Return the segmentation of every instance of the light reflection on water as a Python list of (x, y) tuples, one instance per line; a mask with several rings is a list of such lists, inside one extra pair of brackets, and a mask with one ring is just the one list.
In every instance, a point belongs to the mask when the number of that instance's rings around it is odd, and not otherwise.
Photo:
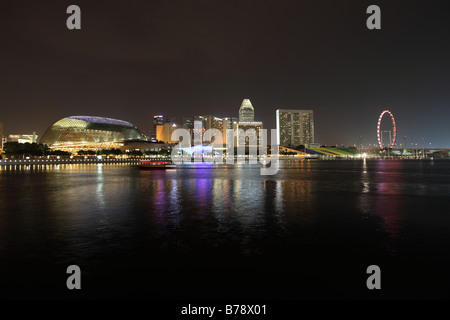
[[(282, 168), (276, 176), (260, 176), (258, 165), (190, 166), (173, 170), (141, 170), (127, 165), (70, 165), (48, 166), (24, 170), (1, 168), (0, 177), (0, 271), (13, 270), (19, 265), (32, 263), (37, 267), (49, 263), (54, 266), (76, 263), (91, 266), (91, 275), (106, 264), (123, 269), (172, 265), (222, 267), (245, 263), (270, 266), (273, 262), (288, 268), (299, 268), (296, 255), (300, 253), (308, 261), (321, 261), (326, 253), (333, 256), (337, 251), (349, 261), (375, 256), (386, 259), (390, 257), (407, 258), (417, 249), (414, 259), (430, 259), (427, 252), (434, 252), (450, 239), (450, 220), (443, 212), (450, 212), (447, 199), (450, 194), (450, 165), (447, 161), (417, 162), (360, 160), (362, 161), (286, 161), (281, 163)], [(424, 234), (434, 247), (428, 247), (421, 241)], [(412, 230), (422, 227), (420, 236)]]

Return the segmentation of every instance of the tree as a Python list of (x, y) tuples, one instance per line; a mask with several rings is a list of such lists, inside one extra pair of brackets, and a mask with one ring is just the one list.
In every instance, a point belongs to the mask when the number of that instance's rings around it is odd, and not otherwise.
[(48, 146), (42, 144), (32, 143), (24, 143), (24, 144), (16, 142), (8, 142), (4, 144), (5, 155), (8, 157), (23, 157), (21, 158), (30, 157), (37, 157), (46, 155), (49, 151)]
[(117, 155), (115, 156), (121, 155), (124, 153), (119, 149), (111, 149), (110, 152), (110, 154)]
[(50, 152), (49, 155), (54, 155), (58, 156), (67, 157), (71, 156), (71, 153), (66, 151), (58, 150), (54, 150)]
[(144, 154), (139, 150), (132, 150), (128, 152), (127, 151), (127, 155), (135, 157), (137, 156), (141, 156)]

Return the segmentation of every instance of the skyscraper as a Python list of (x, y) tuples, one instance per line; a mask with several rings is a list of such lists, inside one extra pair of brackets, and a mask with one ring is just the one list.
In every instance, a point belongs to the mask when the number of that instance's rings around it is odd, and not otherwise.
[(314, 124), (313, 111), (311, 110), (278, 109), (276, 112), (277, 136), (277, 143), (281, 146), (290, 146), (295, 147), (301, 145), (308, 147), (314, 142)]
[(244, 99), (239, 110), (239, 121), (242, 122), (253, 122), (254, 120), (254, 109), (249, 99)]
[(4, 124), (0, 123), (0, 151), (4, 150), (3, 149), (3, 125)]
[(164, 125), (165, 121), (165, 119), (163, 115), (155, 115), (153, 118), (152, 129), (150, 133), (150, 140), (152, 141), (156, 141), (157, 139), (157, 126), (160, 125)]
[[(223, 127), (222, 131), (223, 137), (223, 143), (226, 144), (228, 139), (227, 130), (235, 130), (235, 127), (239, 120), (237, 119), (239, 118), (231, 117), (225, 117), (224, 119), (223, 117), (222, 127)], [(233, 134), (232, 133), (230, 137), (233, 138)]]
[(194, 125), (194, 118), (192, 117), (183, 117), (182, 120), (182, 125), (186, 127), (188, 129), (193, 129)]
[[(245, 146), (249, 146), (256, 147), (260, 144), (260, 133), (263, 128), (263, 123), (259, 121), (254, 121), (254, 109), (249, 99), (244, 99), (239, 110), (239, 120), (237, 123), (233, 122), (233, 128), (235, 131), (235, 145), (240, 146), (242, 141), (240, 140), (241, 133), (244, 133), (243, 137)], [(255, 139), (255, 144), (251, 143), (252, 139)], [(243, 130), (241, 132), (238, 130)]]
[(180, 127), (175, 123), (169, 122), (165, 122), (165, 123), (161, 125), (157, 125), (157, 128), (156, 141), (161, 141), (165, 143), (176, 143), (177, 141), (172, 140), (172, 135), (175, 130)]
[[(235, 146), (239, 147), (243, 145), (249, 147), (258, 147), (261, 142), (260, 138), (261, 138), (260, 134), (263, 128), (263, 123), (258, 121), (246, 122), (242, 122), (240, 121), (234, 124), (234, 129), (236, 134), (235, 137)], [(252, 144), (252, 138), (254, 142)], [(242, 134), (242, 139), (240, 138)]]

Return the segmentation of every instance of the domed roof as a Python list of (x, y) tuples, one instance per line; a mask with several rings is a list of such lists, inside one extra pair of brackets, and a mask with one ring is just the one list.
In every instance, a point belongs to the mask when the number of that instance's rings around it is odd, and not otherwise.
[(134, 125), (128, 122), (121, 120), (114, 119), (110, 118), (93, 116), (71, 116), (63, 119), (75, 119), (80, 120), (91, 123), (104, 124), (108, 124), (124, 126), (135, 127)]
[(51, 147), (70, 147), (103, 148), (109, 145), (114, 146), (128, 140), (146, 140), (136, 126), (126, 121), (109, 118), (92, 116), (71, 116), (62, 119), (56, 122), (51, 126), (47, 130), (42, 137), (40, 142)]

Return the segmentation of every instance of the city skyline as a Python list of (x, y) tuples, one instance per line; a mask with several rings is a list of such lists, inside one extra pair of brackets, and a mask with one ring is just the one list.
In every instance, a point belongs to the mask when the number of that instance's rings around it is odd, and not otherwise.
[[(219, 118), (214, 115), (192, 115), (182, 117), (178, 115), (166, 114), (153, 115), (152, 122), (149, 127), (142, 128), (138, 127), (141, 133), (150, 141), (158, 140), (152, 136), (156, 133), (156, 124), (163, 125), (168, 123), (183, 127), (186, 127), (186, 121), (192, 121), (197, 118), (213, 117), (222, 121), (231, 121), (232, 119), (239, 120), (239, 116), (241, 112), (242, 106), (250, 99), (244, 99), (238, 113), (238, 117), (223, 116)], [(355, 143), (346, 145), (343, 143), (324, 143), (320, 141), (314, 141), (315, 132), (314, 125), (314, 120), (312, 120), (312, 127), (310, 128), (312, 135), (311, 143), (327, 146), (333, 145), (337, 146), (371, 147), (375, 148), (379, 145), (377, 133), (375, 133), (375, 138), (371, 137), (363, 143), (363, 136), (360, 135)], [(405, 143), (407, 148), (422, 145), (428, 148), (434, 147), (439, 148), (447, 148), (445, 147), (437, 146), (427, 139), (418, 137), (408, 136), (406, 135), (402, 137), (397, 137), (393, 146), (395, 148), (403, 148)], [(18, 137), (22, 136), (34, 142), (39, 142), (49, 128), (45, 129), (41, 135), (37, 135), (36, 131), (32, 131), (32, 135), (28, 132), (20, 133), (6, 133), (3, 129), (3, 123), (0, 123), (2, 126), (2, 137), (8, 141), (17, 141)], [(275, 112), (275, 123), (279, 117), (278, 112), (308, 112), (313, 118), (313, 110), (287, 109), (277, 109)], [(86, 116), (77, 115), (77, 116), (71, 115), (63, 118), (79, 117), (111, 118), (107, 116), (90, 115)], [(255, 124), (262, 124), (262, 121), (256, 121)], [(273, 129), (280, 130), (277, 124)], [(280, 146), (289, 146), (285, 143), (281, 143)], [(255, 112), (250, 102), (253, 114)], [(289, 145), (295, 147), (295, 143)], [(171, 135), (169, 131), (165, 134)], [(204, 128), (209, 128), (209, 125)], [(232, 126), (228, 128), (233, 129)], [(29, 137), (36, 137), (32, 139)], [(306, 144), (302, 142), (301, 145)], [(390, 134), (387, 130), (386, 133)]]
[(80, 302), (91, 300), (138, 301), (150, 316), (170, 319), (188, 316), (259, 316), (287, 320), (301, 313), (304, 305), (311, 305), (317, 314), (316, 301), (409, 300), (450, 299), (450, 217), (450, 126), (450, 56), (448, 0), (338, 0), (187, 0), (39, 1), (23, 0), (2, 3), (0, 13), (0, 89), (0, 299), (44, 302), (54, 300)]
[(40, 137), (50, 124), (67, 116), (79, 114), (123, 119), (135, 124), (144, 131), (150, 131), (154, 114), (167, 114), (182, 117), (194, 114), (213, 114), (217, 116), (237, 116), (237, 108), (244, 97), (251, 100), (266, 128), (275, 128), (275, 109), (313, 109), (315, 114), (316, 141), (329, 145), (356, 145), (362, 137), (363, 144), (376, 144), (376, 119), (382, 110), (389, 109), (394, 113), (398, 122), (398, 136), (419, 141), (423, 138), (437, 147), (450, 147), (450, 141), (446, 121), (450, 94), (447, 89), (450, 46), (445, 40), (448, 23), (443, 2), (392, 3), (385, 1), (377, 1), (382, 13), (382, 30), (368, 30), (366, 25), (368, 1), (306, 3), (299, 1), (253, 3), (232, 1), (226, 3), (200, 1), (164, 3), (115, 2), (106, 9), (102, 4), (78, 1), (82, 14), (82, 30), (68, 30), (65, 25), (67, 1), (56, 4), (26, 2), (9, 3), (2, 6), (1, 33), (2, 49), (0, 56), (5, 63), (0, 82), (3, 89), (0, 98), (1, 118), (6, 134), (31, 134), (34, 130)]

